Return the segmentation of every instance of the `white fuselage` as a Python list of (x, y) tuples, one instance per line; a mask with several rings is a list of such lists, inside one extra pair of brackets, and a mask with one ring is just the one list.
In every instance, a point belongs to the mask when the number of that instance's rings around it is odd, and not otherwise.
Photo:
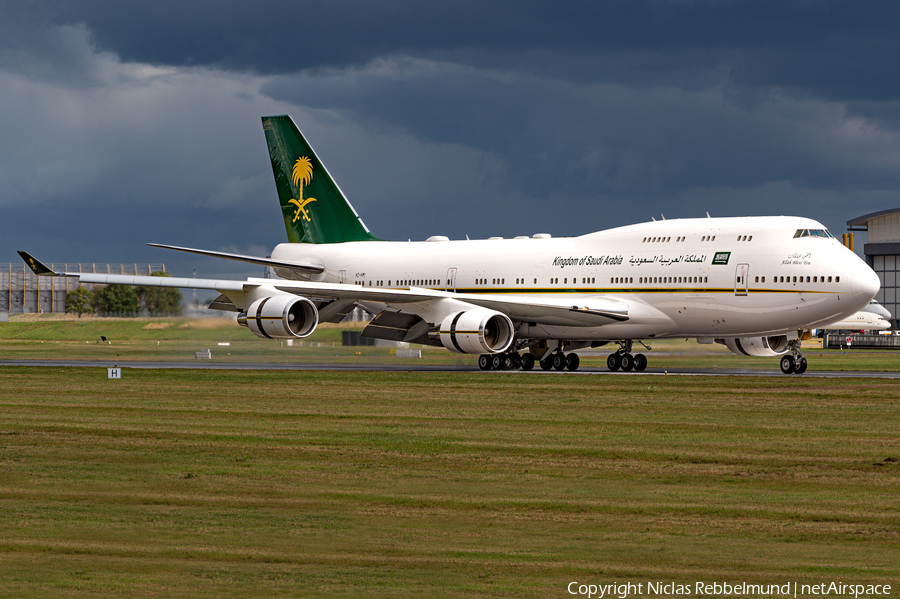
[[(311, 261), (323, 264), (326, 271), (310, 280), (354, 284), (375, 288), (431, 288), (469, 294), (493, 294), (508, 297), (540, 297), (578, 301), (594, 298), (616, 298), (629, 305), (629, 320), (595, 327), (582, 327), (520, 324), (519, 335), (537, 339), (639, 339), (669, 337), (718, 338), (732, 336), (749, 337), (792, 333), (850, 316), (869, 303), (879, 288), (878, 276), (858, 257), (832, 237), (812, 236), (795, 237), (796, 231), (825, 229), (818, 221), (798, 217), (747, 217), (667, 220), (627, 226), (575, 237), (413, 242), (360, 242), (333, 244), (281, 244), (275, 248), (271, 258), (286, 261)], [(295, 277), (290, 271), (276, 271), (280, 276)]]
[(862, 310), (854, 314), (841, 320), (826, 324), (819, 327), (820, 330), (842, 330), (861, 331), (884, 330), (889, 330), (891, 326), (890, 322), (880, 315), (870, 312)]

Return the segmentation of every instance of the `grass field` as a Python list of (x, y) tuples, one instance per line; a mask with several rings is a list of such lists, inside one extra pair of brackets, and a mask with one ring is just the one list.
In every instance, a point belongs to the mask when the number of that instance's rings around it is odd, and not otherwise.
[(881, 380), (830, 380), (777, 376), (752, 379), (712, 377), (579, 377), (460, 374), (125, 370), (122, 381), (107, 380), (103, 369), (44, 369), (0, 368), (0, 595), (29, 597), (94, 596), (191, 597), (568, 597), (567, 583), (676, 581), (887, 583), (900, 583), (900, 465), (885, 458), (900, 458), (900, 412), (896, 382)]
[[(232, 320), (221, 318), (196, 319), (110, 319), (86, 318), (81, 320), (0, 323), (0, 359), (29, 359), (106, 360), (117, 363), (131, 361), (192, 361), (200, 349), (211, 349), (214, 362), (342, 363), (365, 364), (425, 364), (476, 367), (476, 357), (427, 346), (412, 346), (422, 349), (422, 359), (398, 359), (389, 347), (341, 347), (341, 330), (362, 330), (363, 323), (321, 324), (314, 334), (289, 346), (284, 341), (260, 339)], [(722, 344), (701, 345), (692, 340), (661, 340), (652, 342), (653, 351), (647, 352), (651, 369), (704, 368), (748, 368), (779, 372), (779, 357), (759, 358), (732, 355)], [(851, 370), (900, 371), (900, 352), (885, 350), (820, 350), (820, 342), (814, 340), (806, 344), (804, 351), (809, 360), (809, 372)], [(584, 368), (605, 368), (610, 346), (593, 351), (579, 350)], [(110, 343), (101, 343), (101, 336), (106, 337)]]

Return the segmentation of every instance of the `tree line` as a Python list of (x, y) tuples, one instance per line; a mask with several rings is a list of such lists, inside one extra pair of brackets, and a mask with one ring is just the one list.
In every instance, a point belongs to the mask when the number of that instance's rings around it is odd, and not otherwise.
[[(180, 315), (182, 311), (182, 292), (175, 288), (171, 288), (119, 285), (95, 285), (93, 292), (81, 286), (67, 293), (66, 300), (66, 312), (80, 315), (88, 313), (105, 313), (136, 314), (145, 309), (151, 315)], [(169, 273), (162, 271), (154, 271), (150, 276), (170, 277)]]

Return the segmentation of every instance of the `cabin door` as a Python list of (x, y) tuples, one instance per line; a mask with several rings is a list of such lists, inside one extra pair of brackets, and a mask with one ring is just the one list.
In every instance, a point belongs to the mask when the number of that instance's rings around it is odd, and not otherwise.
[(738, 264), (736, 268), (735, 281), (735, 296), (745, 296), (748, 294), (749, 278), (749, 264)]
[(456, 292), (456, 280), (458, 268), (454, 267), (448, 269), (446, 280), (446, 285), (444, 290)]
[(346, 270), (340, 270), (339, 273), (339, 283), (342, 284), (346, 283)]

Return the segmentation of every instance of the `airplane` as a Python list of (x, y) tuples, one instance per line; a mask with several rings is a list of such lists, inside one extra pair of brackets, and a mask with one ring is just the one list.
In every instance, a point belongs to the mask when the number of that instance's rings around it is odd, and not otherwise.
[(511, 239), (453, 240), (435, 235), (423, 241), (394, 242), (381, 240), (370, 232), (289, 115), (261, 118), (288, 240), (276, 246), (268, 258), (153, 243), (147, 245), (270, 267), (281, 279), (251, 278), (241, 281), (54, 272), (26, 252), (18, 252), (37, 275), (79, 277), (82, 282), (219, 290), (209, 308), (238, 312), (237, 322), (263, 339), (292, 339), (310, 336), (320, 322), (338, 322), (357, 305), (374, 316), (362, 334), (368, 337), (443, 347), (454, 352), (477, 355), (480, 369), (578, 369), (580, 360), (575, 350), (614, 344), (606, 365), (612, 371), (644, 371), (648, 365), (647, 357), (634, 349), (658, 339), (696, 338), (699, 343), (722, 343), (735, 353), (753, 356), (781, 356), (780, 367), (785, 374), (801, 374), (808, 368), (800, 343), (814, 328), (852, 315), (871, 302), (881, 285), (875, 272), (814, 219), (780, 216), (671, 219), (619, 227), (574, 237), (552, 237), (549, 233)]
[(867, 306), (863, 307), (860, 311), (873, 313), (881, 316), (886, 320), (890, 321), (892, 317), (891, 313), (885, 308), (877, 301), (873, 299)]
[[(863, 309), (849, 317), (817, 327), (821, 330), (854, 330), (858, 331), (881, 330), (887, 330), (891, 329), (891, 323), (880, 314)], [(885, 311), (887, 311), (879, 305), (878, 307)]]

